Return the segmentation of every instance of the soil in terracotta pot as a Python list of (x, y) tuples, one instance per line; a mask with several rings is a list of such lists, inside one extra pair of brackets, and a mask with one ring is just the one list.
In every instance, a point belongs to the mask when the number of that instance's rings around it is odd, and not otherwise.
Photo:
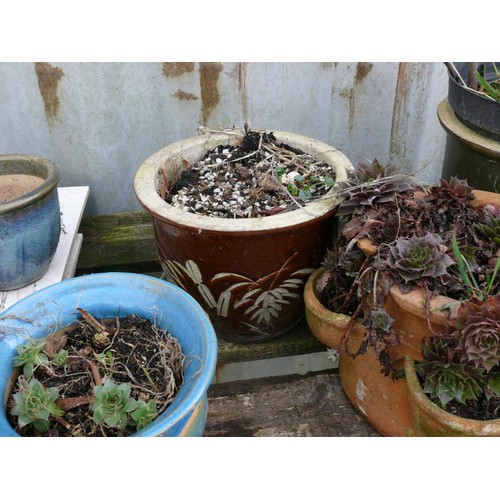
[(312, 155), (277, 141), (272, 132), (254, 131), (246, 130), (243, 140), (235, 146), (221, 145), (210, 151), (192, 166), (185, 162), (186, 168), (176, 182), (165, 188), (165, 200), (172, 205), (193, 213), (225, 218), (240, 218), (263, 217), (298, 209), (305, 206), (307, 202), (320, 198), (329, 191), (335, 180), (334, 170), (329, 164), (319, 161)]
[[(108, 425), (107, 421), (99, 423), (94, 420), (93, 404), (96, 400), (94, 387), (104, 387), (108, 380), (118, 384), (129, 384), (131, 398), (136, 401), (155, 402), (152, 419), (163, 412), (172, 401), (182, 381), (184, 356), (178, 341), (167, 332), (160, 329), (150, 321), (135, 315), (98, 321), (86, 311), (79, 309), (82, 315), (79, 323), (48, 337), (41, 352), (48, 362), (35, 363), (32, 377), (24, 375), (25, 364), (19, 367), (7, 405), (7, 415), (12, 427), (22, 436), (44, 436), (57, 437), (80, 436), (112, 437), (127, 436), (139, 430), (132, 415), (132, 406), (127, 414), (125, 426)], [(36, 430), (33, 424), (19, 426), (19, 417), (12, 413), (15, 403), (15, 397), (33, 378), (39, 381), (45, 389), (57, 387), (59, 391), (55, 404), (62, 411), (49, 417), (49, 428), (45, 431)], [(62, 351), (66, 351), (66, 360), (61, 364), (57, 363)]]
[(36, 176), (23, 174), (11, 174), (7, 175), (0, 175), (0, 203), (4, 203), (15, 199), (34, 190), (44, 182), (44, 179)]

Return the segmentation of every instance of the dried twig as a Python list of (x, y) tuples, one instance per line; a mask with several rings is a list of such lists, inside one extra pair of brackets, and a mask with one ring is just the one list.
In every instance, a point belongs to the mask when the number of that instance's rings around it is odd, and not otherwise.
[(105, 326), (101, 323), (95, 318), (87, 311), (81, 308), (77, 308), (77, 310), (81, 313), (83, 317), (87, 322), (88, 323), (101, 333), (109, 334)]

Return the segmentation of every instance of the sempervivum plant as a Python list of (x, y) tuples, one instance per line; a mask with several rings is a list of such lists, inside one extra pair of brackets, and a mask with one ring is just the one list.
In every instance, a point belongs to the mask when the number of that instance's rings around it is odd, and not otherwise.
[(423, 389), (434, 403), (443, 408), (451, 401), (455, 400), (463, 404), (472, 399), (476, 400), (483, 390), (482, 386), (478, 382), (479, 374), (475, 374), (473, 369), (461, 363), (445, 363), (435, 360), (431, 361), (425, 361), (416, 365), (416, 370), (425, 380)]
[(456, 340), (449, 336), (444, 337), (435, 335), (425, 339), (422, 346), (422, 353), (424, 361), (420, 362), (415, 365), (416, 370), (423, 380), (423, 389), (434, 403), (443, 408), (451, 401), (456, 401), (464, 405), (472, 400), (476, 401), (482, 392), (485, 385), (481, 371), (469, 365), (460, 362), (455, 353)]
[(484, 209), (484, 222), (476, 224), (476, 228), (481, 235), (494, 243), (498, 246), (500, 246), (500, 207), (496, 207), (491, 205), (487, 205)]
[(367, 209), (371, 208), (374, 204), (383, 203), (394, 200), (397, 193), (410, 190), (411, 186), (411, 177), (407, 175), (399, 173), (393, 168), (382, 165), (376, 159), (369, 163), (360, 163), (354, 170), (350, 172), (346, 181), (339, 183), (336, 189), (337, 193), (344, 198), (338, 210), (339, 215), (345, 217), (361, 214)]
[(456, 319), (449, 322), (450, 331), (443, 336), (439, 335), (432, 336), (424, 341), (422, 353), (425, 360), (414, 365), (421, 378), (424, 390), (435, 404), (445, 409), (457, 402), (460, 406), (453, 406), (454, 412), (466, 417), (472, 412), (473, 418), (486, 420), (500, 417), (500, 296), (494, 295), (481, 302), (465, 301), (460, 306)]
[(475, 195), (473, 193), (473, 188), (469, 186), (466, 180), (455, 177), (451, 177), (449, 181), (441, 179), (440, 184), (431, 188), (430, 193), (427, 197), (428, 200), (439, 201), (442, 203), (446, 200), (452, 199), (458, 201), (460, 201), (465, 204), (469, 201), (475, 199)]
[(454, 263), (453, 259), (445, 253), (446, 249), (440, 236), (436, 234), (428, 233), (424, 237), (412, 236), (410, 239), (402, 238), (397, 239), (391, 247), (387, 261), (387, 263), (406, 283), (424, 278), (436, 278), (448, 274), (447, 268)]
[(452, 334), (457, 341), (457, 348), (461, 362), (470, 364), (477, 368), (482, 368), (487, 372), (499, 367), (500, 359), (500, 296), (496, 295), (487, 298), (484, 302), (478, 304), (468, 301), (462, 303), (458, 312), (458, 316), (452, 323), (453, 330)]

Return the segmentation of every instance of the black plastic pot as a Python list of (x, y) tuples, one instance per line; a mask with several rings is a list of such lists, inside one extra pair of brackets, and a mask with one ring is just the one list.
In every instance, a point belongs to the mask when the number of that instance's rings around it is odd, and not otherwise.
[[(472, 91), (470, 88), (463, 85), (458, 76), (449, 71), (448, 101), (451, 107), (461, 121), (466, 125), (480, 134), (495, 140), (500, 141), (500, 103)], [(484, 76), (487, 81), (491, 81), (497, 78), (492, 63), (477, 63), (478, 67), (484, 64)], [(464, 81), (467, 82), (467, 67), (469, 63), (465, 62), (454, 62), (453, 65)], [(499, 69), (500, 63), (495, 63)]]

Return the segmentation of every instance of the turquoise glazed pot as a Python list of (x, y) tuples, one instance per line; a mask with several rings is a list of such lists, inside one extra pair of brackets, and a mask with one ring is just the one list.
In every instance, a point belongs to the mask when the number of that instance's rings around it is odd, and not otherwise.
[(0, 436), (18, 436), (7, 420), (5, 405), (8, 398), (8, 385), (13, 373), (12, 362), (17, 352), (17, 346), (26, 342), (30, 338), (42, 338), (75, 322), (80, 314), (75, 308), (83, 308), (98, 319), (135, 314), (155, 322), (160, 329), (165, 329), (178, 339), (186, 359), (183, 382), (171, 405), (153, 422), (132, 436), (202, 436), (205, 428), (207, 409), (207, 392), (215, 372), (217, 356), (217, 342), (213, 326), (202, 309), (192, 297), (176, 286), (154, 277), (128, 273), (102, 273), (70, 279), (45, 288), (19, 301), (0, 314), (0, 396), (3, 403), (0, 409)]
[(8, 183), (20, 184), (19, 178), (41, 179), (39, 184), (20, 192), (20, 195), (12, 199), (0, 197), (0, 291), (19, 289), (36, 281), (46, 273), (58, 245), (60, 233), (60, 211), (57, 187), (60, 177), (57, 167), (47, 159), (29, 155), (0, 155), (0, 192), (2, 187), (7, 192)]

